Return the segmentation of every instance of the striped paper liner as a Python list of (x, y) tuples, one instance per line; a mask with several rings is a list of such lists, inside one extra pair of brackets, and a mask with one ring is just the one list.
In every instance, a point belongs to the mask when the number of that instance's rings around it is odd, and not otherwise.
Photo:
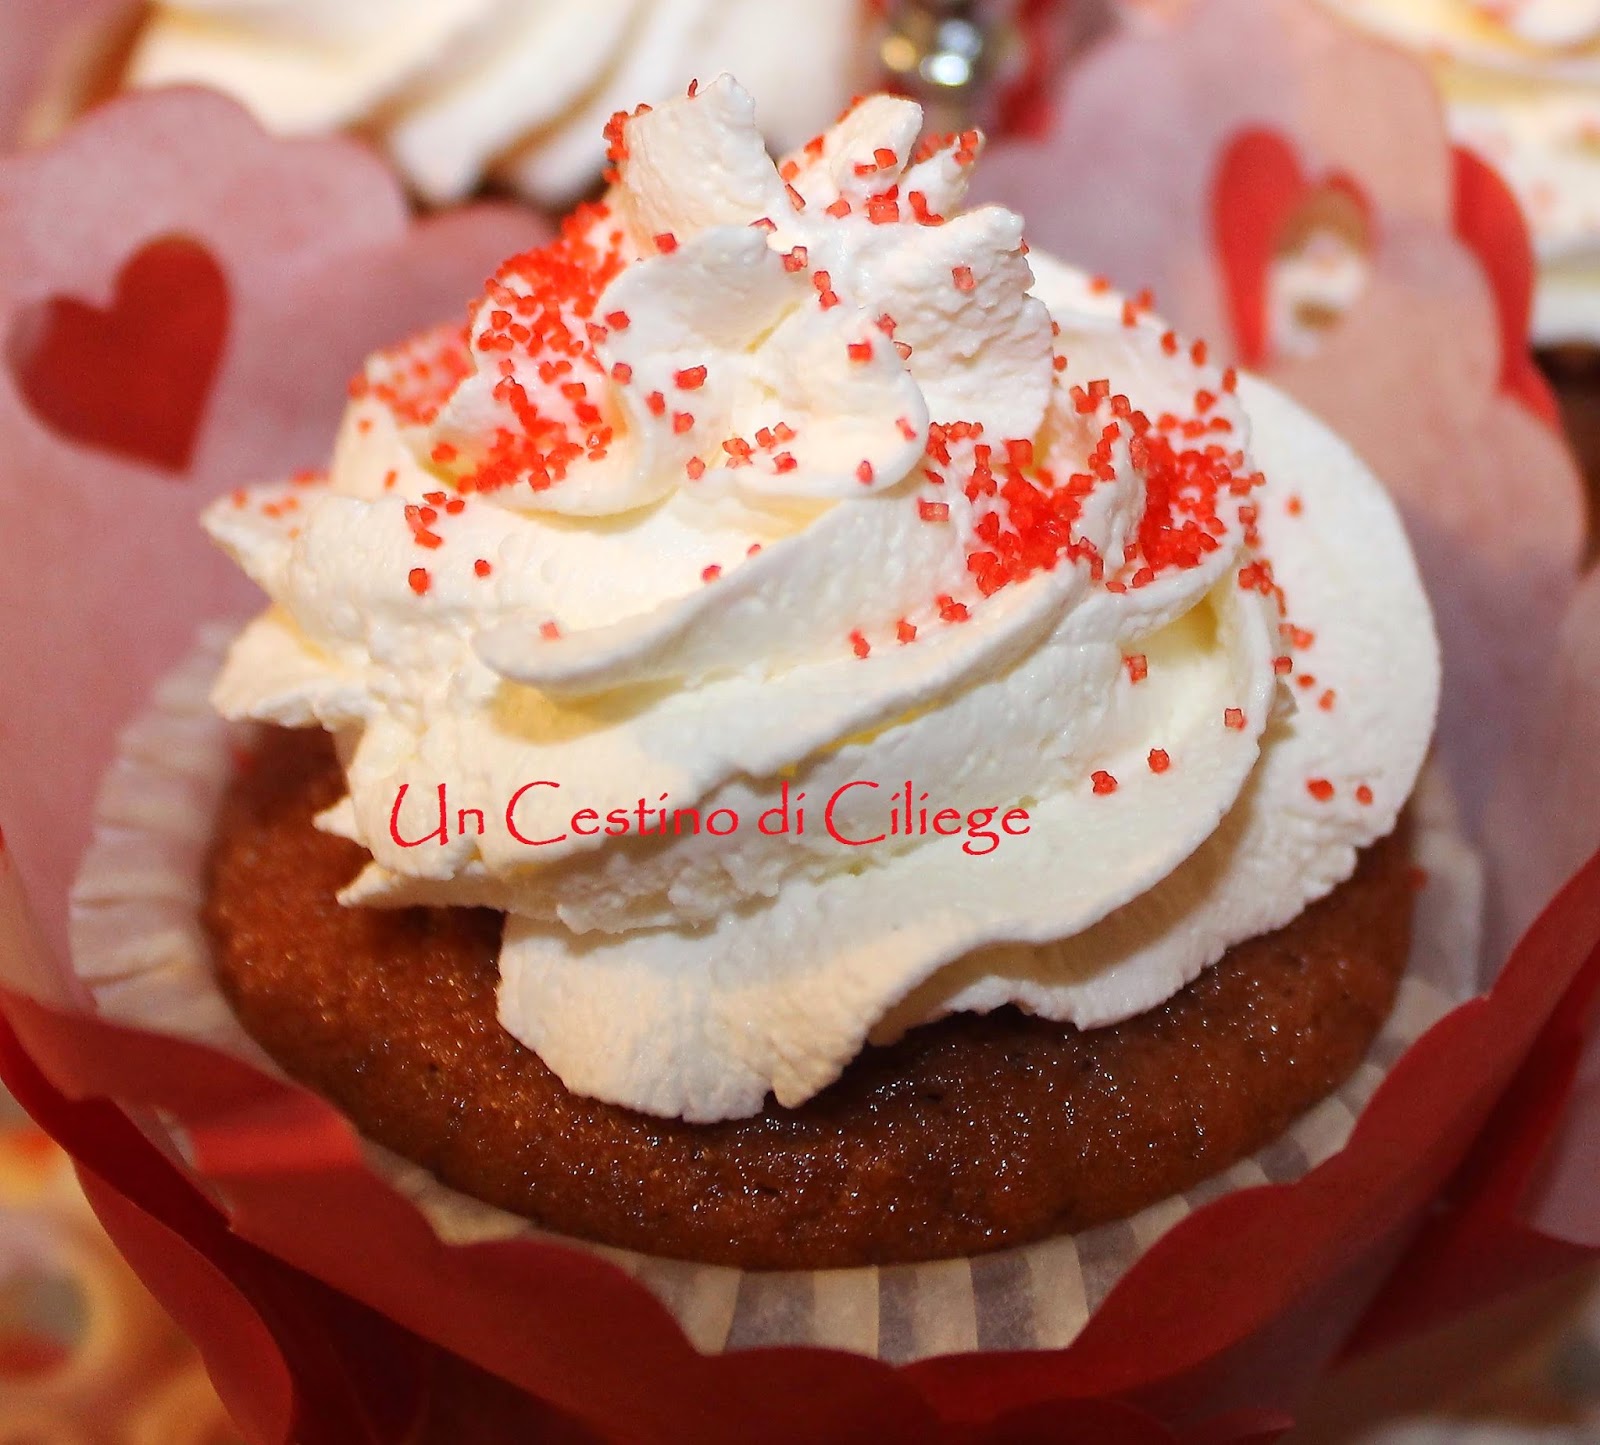
[[(840, 1348), (898, 1363), (951, 1352), (1065, 1347), (1132, 1264), (1178, 1221), (1220, 1195), (1259, 1184), (1293, 1181), (1340, 1149), (1393, 1062), (1438, 1018), (1477, 992), (1483, 884), (1480, 863), (1457, 829), (1455, 810), (1436, 769), (1429, 769), (1413, 802), (1415, 861), (1426, 873), (1416, 901), (1411, 957), (1392, 1014), (1356, 1073), (1265, 1150), (1125, 1221), (969, 1258), (883, 1267), (809, 1271), (748, 1271), (648, 1256), (555, 1235), (446, 1187), (417, 1166), (369, 1144), (373, 1165), (419, 1208), (442, 1239), (453, 1244), (524, 1236), (599, 1253), (652, 1290), (702, 1352), (800, 1344)], [(281, 1073), (238, 1023), (216, 985), (199, 913), (212, 820), (249, 730), (230, 726), (213, 714), (206, 696), (233, 629), (216, 624), (203, 629), (193, 654), (158, 687), (147, 711), (126, 728), (97, 803), (95, 833), (72, 895), (72, 946), (76, 970), (92, 989), (102, 1014), (119, 1022), (195, 1040)]]

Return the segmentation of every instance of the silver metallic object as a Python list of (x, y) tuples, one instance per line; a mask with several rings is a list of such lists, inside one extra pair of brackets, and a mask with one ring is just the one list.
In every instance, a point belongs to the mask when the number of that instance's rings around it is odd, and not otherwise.
[(947, 131), (976, 126), (994, 131), (1018, 120), (1034, 101), (1046, 98), (1077, 55), (1113, 27), (1115, 12), (1112, 0), (886, 0), (874, 47), (880, 81), (922, 103), (931, 129)]
[(1014, 19), (1016, 0), (998, 3), (975, 0), (892, 0), (877, 43), (877, 58), (890, 83), (923, 105), (931, 130), (954, 130), (981, 123), (993, 103), (993, 79), (1015, 65), (1020, 46)]

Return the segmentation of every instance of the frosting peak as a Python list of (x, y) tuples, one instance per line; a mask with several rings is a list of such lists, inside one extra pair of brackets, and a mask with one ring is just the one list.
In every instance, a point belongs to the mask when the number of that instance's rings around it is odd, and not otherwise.
[(358, 383), (329, 476), (242, 493), (211, 508), (206, 525), (274, 599), (235, 645), (215, 693), (223, 712), (337, 732), (350, 794), (321, 821), (366, 846), (374, 860), (343, 896), (350, 905), (485, 904), (506, 911), (500, 1017), (573, 1088), (653, 1112), (710, 1120), (803, 1100), (833, 1079), (863, 1044), (950, 1009), (1020, 1005), (1091, 1027), (1157, 1004), (1237, 940), (1284, 921), (1351, 871), (1356, 848), (1390, 828), (1420, 765), (1436, 703), (1437, 661), (1425, 603), (1394, 514), (1361, 464), (1293, 405), (1178, 340), (1147, 307), (1025, 249), (1018, 217), (998, 208), (958, 209), (979, 136), (917, 142), (918, 108), (877, 96), (774, 167), (761, 145), (748, 96), (725, 78), (656, 108), (612, 119), (613, 190), (570, 220), (557, 243), (501, 267), (461, 330), (440, 330), (372, 360)]
[(517, 504), (576, 515), (613, 514), (655, 502), (691, 478), (701, 493), (833, 500), (898, 485), (923, 455), (929, 419), (966, 420), (1002, 437), (1034, 435), (1051, 393), (1050, 315), (1029, 289), (1018, 218), (993, 206), (956, 216), (974, 146), (955, 136), (912, 159), (921, 111), (910, 102), (875, 96), (778, 171), (762, 146), (750, 98), (725, 76), (693, 95), (611, 120), (615, 186), (604, 205), (579, 210), (556, 245), (506, 263), (474, 308), (468, 350), (472, 370), (414, 442), (448, 479), (469, 491), (508, 489)]

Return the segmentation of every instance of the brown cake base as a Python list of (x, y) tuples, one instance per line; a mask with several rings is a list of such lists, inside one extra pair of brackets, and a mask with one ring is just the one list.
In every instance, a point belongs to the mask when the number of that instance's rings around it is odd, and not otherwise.
[(375, 910), (339, 907), (334, 896), (366, 860), (359, 847), (314, 831), (312, 817), (341, 793), (341, 778), (324, 734), (274, 731), (229, 795), (219, 826), (206, 914), (222, 983), (245, 1027), (289, 1073), (334, 1102), (371, 1138), (424, 1166), (450, 1185), (560, 1232), (652, 1253), (758, 1268), (830, 1267), (961, 1256), (1117, 1219), (1195, 1183), (1266, 1144), (1352, 1073), (1387, 1015), (1407, 956), (1411, 886), (1404, 842), (1394, 837), (1367, 849), (1353, 878), (1285, 928), (1241, 945), (1164, 1006), (1120, 1025), (1086, 1032), (1006, 1010), (947, 1018), (858, 1057), (838, 1082), (801, 1107), (708, 1126), (658, 1119), (575, 1095), (495, 1021), (499, 915), (485, 910)]

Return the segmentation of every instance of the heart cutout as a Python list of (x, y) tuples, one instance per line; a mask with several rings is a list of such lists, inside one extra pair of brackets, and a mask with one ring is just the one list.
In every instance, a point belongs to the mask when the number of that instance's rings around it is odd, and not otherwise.
[(191, 461), (227, 337), (230, 306), (228, 283), (220, 266), (205, 246), (183, 236), (152, 240), (131, 256), (119, 272), (109, 309), (69, 296), (52, 296), (20, 315), (8, 339), (7, 360), (19, 392), (37, 419), (64, 439), (180, 474)]
[(1525, 219), (1517, 201), (1498, 172), (1470, 151), (1457, 146), (1453, 152), (1455, 175), (1453, 227), (1456, 235), (1474, 252), (1492, 284), (1501, 334), (1501, 387), (1555, 427), (1562, 425), (1555, 395), (1532, 356), (1527, 340), (1534, 292), (1533, 253)]
[[(1261, 365), (1273, 351), (1273, 288), (1276, 264), (1287, 259), (1311, 263), (1318, 247), (1337, 265), (1371, 253), (1368, 205), (1360, 187), (1343, 172), (1331, 171), (1315, 182), (1305, 176), (1291, 143), (1270, 130), (1246, 130), (1235, 137), (1224, 152), (1216, 174), (1212, 198), (1213, 237), (1219, 259), (1231, 325), (1239, 354), (1246, 365)], [(1319, 307), (1324, 314), (1306, 317), (1310, 329), (1337, 321), (1339, 305), (1318, 303), (1314, 294), (1305, 301), (1308, 311)], [(1335, 286), (1332, 293), (1348, 292), (1349, 287)]]

